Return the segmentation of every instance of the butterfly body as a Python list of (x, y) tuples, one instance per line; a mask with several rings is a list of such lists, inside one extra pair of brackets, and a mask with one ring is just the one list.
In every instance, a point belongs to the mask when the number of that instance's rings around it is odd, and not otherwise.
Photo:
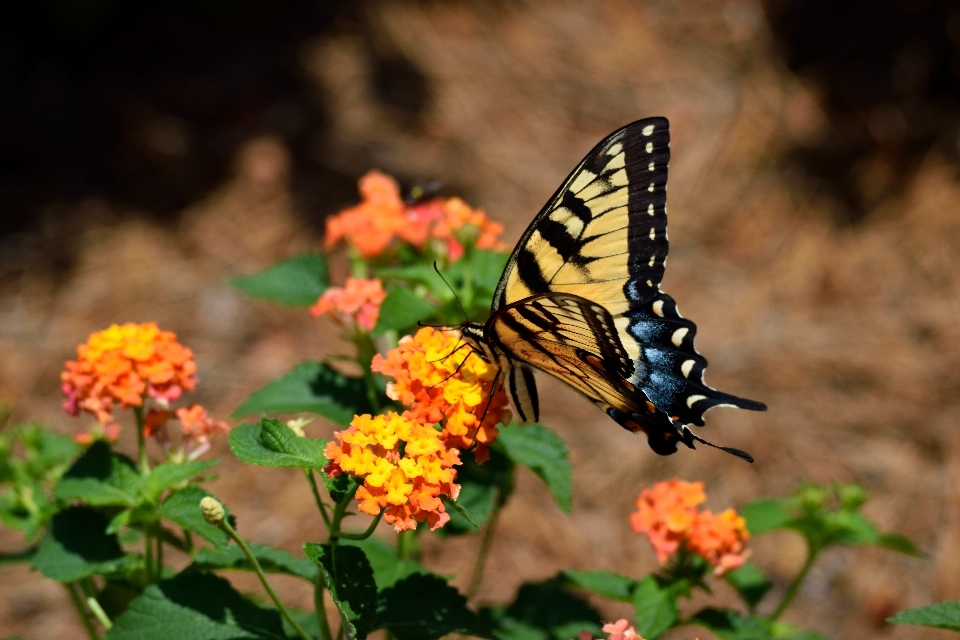
[[(696, 325), (680, 315), (673, 300), (659, 289), (667, 254), (666, 184), (669, 155), (669, 124), (665, 118), (648, 118), (623, 127), (599, 143), (567, 178), (524, 233), (509, 260), (497, 288), (486, 324), (464, 323), (462, 334), (477, 354), (499, 367), (501, 379), (516, 416), (523, 421), (536, 421), (540, 412), (532, 370), (541, 369), (579, 390), (626, 430), (646, 432), (651, 449), (662, 455), (673, 453), (681, 442), (692, 448), (695, 441), (702, 441), (686, 425), (703, 425), (703, 412), (720, 405), (764, 411), (765, 405), (716, 391), (702, 382), (706, 361), (693, 346)], [(744, 452), (719, 447), (749, 460)]]

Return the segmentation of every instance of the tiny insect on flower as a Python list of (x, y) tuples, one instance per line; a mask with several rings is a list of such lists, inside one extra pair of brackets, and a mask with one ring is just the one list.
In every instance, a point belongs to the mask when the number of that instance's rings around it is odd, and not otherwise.
[(349, 429), (334, 433), (336, 440), (327, 444), (324, 452), (330, 462), (324, 470), (331, 476), (348, 473), (364, 480), (354, 496), (360, 503), (359, 510), (370, 515), (377, 515), (383, 511), (385, 521), (393, 526), (398, 532), (415, 529), (418, 522), (427, 521), (432, 531), (441, 527), (449, 520), (441, 495), (456, 499), (459, 492), (454, 466), (460, 464), (459, 451), (445, 446), (436, 430), (406, 416), (389, 412), (379, 416), (363, 415), (354, 416)]
[(380, 311), (380, 306), (387, 295), (379, 279), (348, 278), (343, 288), (335, 287), (328, 288), (309, 311), (314, 318), (332, 312), (334, 318), (344, 324), (354, 323), (362, 329), (369, 332), (376, 326)]
[(428, 427), (438, 423), (444, 427), (439, 437), (445, 446), (462, 450), (474, 448), (474, 455), (479, 463), (489, 458), (488, 448), (498, 436), (497, 424), (509, 422), (510, 416), (505, 393), (500, 388), (490, 396), (498, 370), (464, 346), (457, 331), (440, 331), (424, 326), (415, 335), (402, 338), (397, 348), (389, 350), (385, 357), (378, 355), (374, 357), (370, 368), (395, 379), (387, 385), (387, 395), (409, 408), (404, 414)]

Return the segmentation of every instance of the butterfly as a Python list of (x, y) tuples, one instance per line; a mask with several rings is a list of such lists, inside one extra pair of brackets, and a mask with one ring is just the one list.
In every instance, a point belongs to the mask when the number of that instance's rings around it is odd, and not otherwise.
[(693, 433), (688, 425), (704, 425), (703, 412), (720, 405), (762, 411), (766, 405), (717, 391), (706, 385), (703, 376), (708, 361), (694, 349), (695, 323), (681, 316), (673, 299), (659, 288), (668, 251), (666, 196), (669, 149), (669, 121), (658, 116), (636, 121), (608, 135), (580, 162), (527, 228), (511, 255), (495, 291), (490, 317), (484, 324), (467, 321), (460, 327), (463, 338), (481, 358), (499, 367), (499, 377), (516, 417), (525, 423), (539, 420), (539, 403), (534, 376), (535, 369), (551, 374), (578, 390), (626, 430), (645, 433), (651, 448), (660, 455), (673, 454), (681, 442), (692, 449), (697, 441), (752, 461), (747, 452), (711, 444)]

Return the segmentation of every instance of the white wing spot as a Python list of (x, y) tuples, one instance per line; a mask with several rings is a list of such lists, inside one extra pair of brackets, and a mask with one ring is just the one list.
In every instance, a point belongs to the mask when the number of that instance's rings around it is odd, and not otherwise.
[(647, 153), (652, 153), (653, 150), (653, 146), (652, 142), (648, 142), (646, 145), (645, 149)]
[(655, 232), (655, 228), (651, 228), (650, 231), (649, 236), (650, 240), (655, 240), (656, 235)]
[(647, 211), (648, 215), (653, 216), (654, 214), (654, 206), (652, 203), (648, 205), (648, 207)]
[(618, 142), (611, 147), (607, 152), (607, 155), (614, 156), (618, 155), (622, 150), (622, 143)]
[(664, 317), (663, 308), (663, 304), (664, 304), (662, 300), (657, 300), (652, 304), (652, 309), (655, 314), (660, 317)]
[(653, 285), (652, 281), (648, 279), (646, 282), (646, 284), (650, 287), (654, 286)]
[(652, 268), (653, 267), (655, 263), (656, 255), (652, 255), (649, 261), (648, 266)]
[(648, 166), (648, 170), (650, 171), (654, 171), (655, 169), (655, 164), (654, 162), (650, 162)]
[(688, 408), (692, 408), (693, 404), (701, 400), (706, 399), (706, 396), (700, 395), (694, 395), (688, 397), (686, 404), (687, 404)]
[(648, 125), (642, 129), (642, 132), (644, 136), (648, 136), (652, 134), (654, 130), (654, 125)]
[(688, 378), (692, 369), (695, 364), (695, 361), (691, 359), (692, 360), (687, 360), (682, 363), (681, 367), (681, 371), (684, 377)]
[(684, 327), (676, 330), (673, 334), (671, 338), (671, 342), (677, 347), (681, 346), (684, 338), (688, 332), (688, 328)]
[(650, 183), (648, 190), (649, 192), (653, 192), (655, 187), (654, 183)]

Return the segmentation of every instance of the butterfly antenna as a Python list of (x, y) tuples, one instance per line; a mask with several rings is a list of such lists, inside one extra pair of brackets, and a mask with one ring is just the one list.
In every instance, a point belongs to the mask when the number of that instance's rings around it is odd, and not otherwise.
[(455, 330), (459, 330), (461, 327), (458, 325), (434, 325), (426, 324), (418, 320), (416, 324), (420, 327), (428, 327), (446, 331)]
[(458, 374), (464, 365), (471, 355), (474, 355), (474, 351), (471, 350), (467, 355), (458, 365), (453, 372), (441, 380), (426, 388), (432, 388), (437, 386), (445, 382), (454, 376)]
[(458, 341), (453, 350), (445, 356), (439, 358), (432, 361), (428, 361), (429, 363), (442, 362), (449, 358), (460, 350), (464, 348), (468, 348), (471, 346), (467, 343), (461, 344), (462, 338)]
[(436, 260), (433, 264), (434, 269), (438, 275), (443, 281), (453, 294), (464, 315), (468, 322), (470, 321), (469, 315), (466, 311), (456, 292), (442, 274), (439, 269)]
[(487, 402), (483, 412), (478, 422), (481, 426), (489, 410), (492, 403), (493, 398), (497, 389), (497, 386), (501, 379), (501, 374), (499, 370), (494, 380), (490, 391), (488, 395)]
[(711, 447), (724, 451), (753, 464), (754, 460), (749, 453), (735, 448), (716, 445), (694, 434), (690, 429), (685, 426), (681, 426), (681, 431), (684, 435), (688, 435), (691, 439), (699, 442)]

